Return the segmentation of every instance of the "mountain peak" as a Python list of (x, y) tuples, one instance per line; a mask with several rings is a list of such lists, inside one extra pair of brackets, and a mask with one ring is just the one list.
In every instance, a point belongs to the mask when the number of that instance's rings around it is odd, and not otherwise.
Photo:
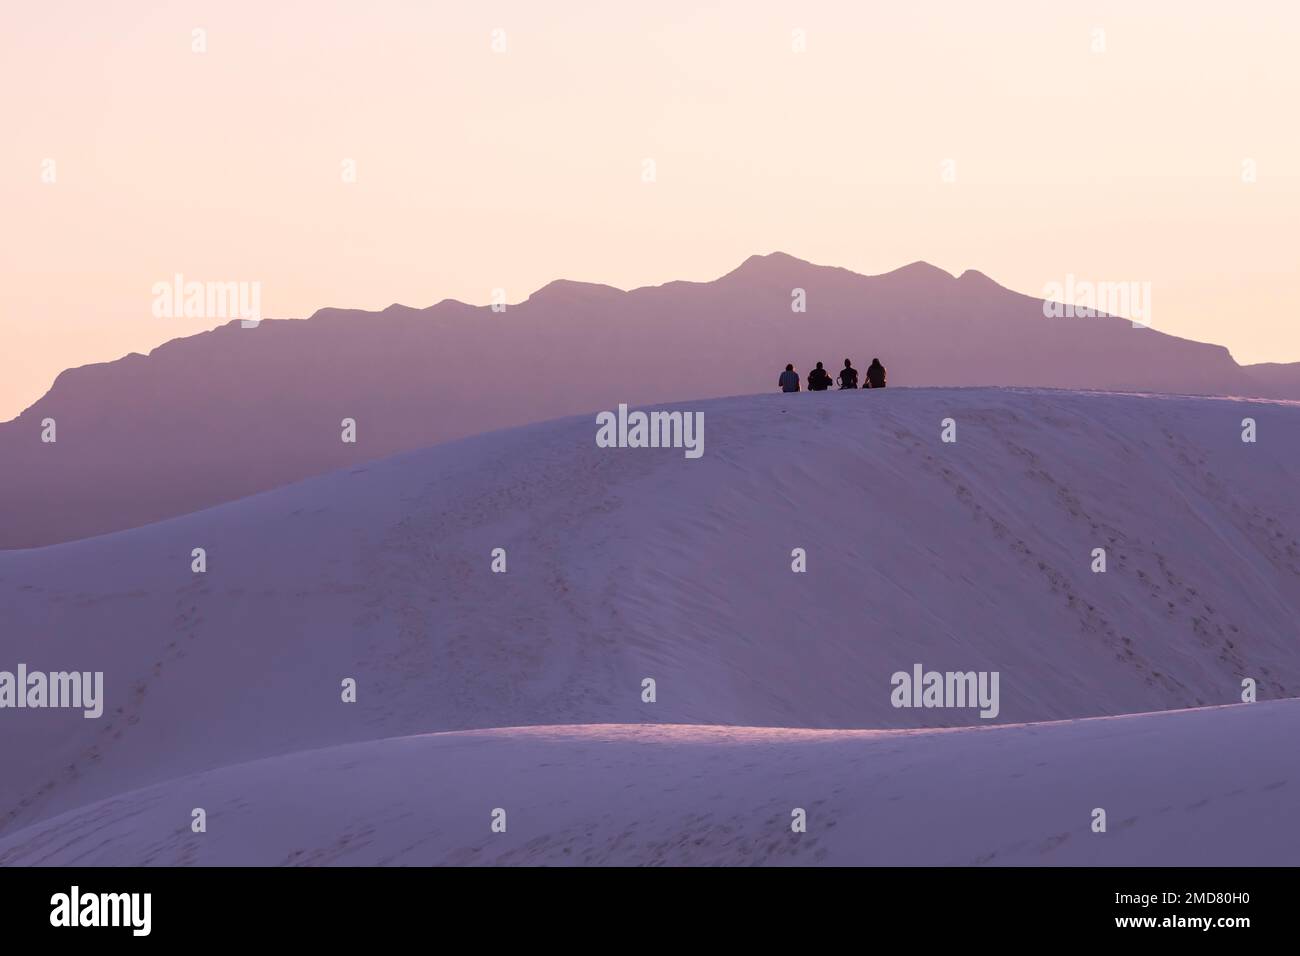
[(807, 261), (778, 250), (767, 254), (755, 254), (748, 257), (739, 268), (754, 267), (761, 265), (776, 265), (787, 264), (810, 265)]
[(958, 277), (959, 281), (1001, 287), (1000, 284), (981, 271), (973, 269), (967, 269)]
[(533, 292), (526, 300), (531, 303), (546, 301), (552, 302), (570, 300), (593, 295), (610, 296), (624, 296), (624, 291), (605, 284), (563, 279), (555, 279)]
[(784, 276), (811, 268), (820, 268), (807, 261), (779, 251), (766, 254), (755, 254), (750, 256), (734, 269), (721, 278), (771, 276)]
[(952, 274), (943, 269), (923, 260), (917, 260), (884, 274), (888, 276), (905, 277), (914, 277), (920, 279), (934, 279), (951, 280), (955, 278)]

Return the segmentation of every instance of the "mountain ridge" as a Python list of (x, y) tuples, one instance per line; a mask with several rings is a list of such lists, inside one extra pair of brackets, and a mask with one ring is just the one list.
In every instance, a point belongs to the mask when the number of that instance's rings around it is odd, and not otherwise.
[[(448, 298), (421, 309), (396, 303), (377, 311), (324, 307), (305, 319), (268, 319), (246, 330), (238, 320), (114, 360), (63, 371), (45, 395), (0, 428), (0, 497), (12, 515), (0, 528), (0, 549), (30, 547), (138, 525), (272, 488), (314, 474), (484, 431), (630, 404), (702, 399), (774, 389), (777, 372), (789, 361), (805, 374), (816, 360), (835, 370), (848, 355), (861, 367), (878, 355), (890, 369), (893, 385), (1049, 387), (1300, 399), (1300, 376), (1285, 368), (1263, 368), (1255, 377), (1221, 346), (1183, 339), (1115, 317), (1045, 318), (1042, 300), (1006, 288), (976, 269), (954, 275), (920, 260), (870, 277), (777, 252), (749, 257), (734, 270), (707, 282), (676, 281), (630, 289), (558, 278), (500, 312)], [(358, 421), (357, 444), (340, 443), (343, 419)], [(57, 421), (57, 444), (41, 442), (43, 419)]]
[[(709, 286), (749, 269), (766, 263), (795, 264), (817, 270), (829, 270), (861, 279), (878, 279), (901, 275), (924, 274), (951, 280), (974, 282), (1039, 302), (1044, 299), (1002, 285), (981, 270), (969, 268), (956, 276), (925, 260), (917, 260), (881, 273), (859, 273), (846, 268), (815, 263), (778, 250), (771, 253), (751, 255), (734, 269), (710, 280), (675, 280), (623, 289), (601, 282), (563, 278), (553, 279), (536, 289), (520, 302), (507, 305), (515, 308), (538, 299), (551, 290), (563, 291), (578, 290), (626, 295), (678, 286)], [(324, 306), (303, 317), (288, 316), (263, 318), (262, 323), (306, 322), (330, 318), (429, 315), (443, 309), (455, 308), (473, 311), (491, 310), (491, 304), (475, 305), (449, 296), (427, 306), (414, 306), (396, 302), (379, 309)], [(175, 343), (197, 339), (224, 330), (242, 326), (241, 319), (232, 319), (213, 328), (167, 340), (145, 353), (133, 351), (117, 358), (70, 367), (59, 372), (45, 394), (0, 426), (9, 424), (33, 409), (66, 376), (80, 371), (153, 356)], [(1233, 359), (1239, 369), (1274, 373), (1273, 380), (1285, 379), (1290, 386), (1294, 380), (1295, 396), (1282, 396), (1262, 393), (1249, 397), (1293, 397), (1300, 401), (1300, 363), (1238, 363)], [(1221, 350), (1231, 358), (1229, 347), (1163, 332), (1165, 336)]]

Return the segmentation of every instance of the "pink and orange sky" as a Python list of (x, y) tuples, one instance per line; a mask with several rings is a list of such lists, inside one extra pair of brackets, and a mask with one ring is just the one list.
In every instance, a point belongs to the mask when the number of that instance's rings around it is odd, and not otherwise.
[[(227, 320), (155, 318), (151, 287), (179, 273), (192, 280), (261, 282), (263, 315), (300, 318), (323, 306), (427, 305), (447, 296), (484, 304), (498, 287), (514, 302), (557, 276), (631, 286), (719, 276), (754, 252), (782, 251), (872, 274), (922, 258), (955, 273), (976, 267), (1009, 287), (1037, 295), (1069, 274), (1090, 281), (1150, 281), (1155, 328), (1228, 346), (1240, 362), (1300, 360), (1300, 130), (1293, 117), (1300, 94), (1300, 5), (1289, 2), (885, 3), (775, 2), (613, 4), (598, 2), (125, 2), (46, 1), (5, 10), (0, 55), (4, 140), (0, 156), (0, 421), (38, 399), (61, 369), (143, 350)], [(644, 160), (654, 160), (656, 181), (643, 182)], [(493, 30), (504, 30), (505, 52), (493, 51)], [(355, 182), (344, 181), (344, 161), (355, 161)]]

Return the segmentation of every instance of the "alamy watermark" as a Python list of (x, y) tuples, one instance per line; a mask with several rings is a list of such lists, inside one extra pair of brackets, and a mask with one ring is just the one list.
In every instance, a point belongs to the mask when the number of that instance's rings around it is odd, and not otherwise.
[(911, 672), (897, 671), (891, 677), (891, 702), (894, 708), (980, 708), (980, 718), (995, 719), (1000, 712), (999, 695), (999, 672), (950, 672), (924, 671), (921, 663), (915, 663)]
[(1100, 281), (1079, 280), (1072, 274), (1068, 274), (1063, 282), (1049, 282), (1043, 288), (1043, 315), (1049, 318), (1089, 318), (1101, 316), (1112, 316), (1130, 319), (1134, 328), (1148, 328), (1152, 326), (1151, 285), (1150, 281)]
[(54, 894), (51, 898), (50, 925), (59, 928), (96, 927), (129, 927), (135, 937), (150, 936), (152, 893), (83, 893), (77, 885), (73, 885), (68, 893)]
[(151, 290), (153, 295), (152, 314), (158, 318), (240, 319), (242, 327), (255, 327), (261, 320), (261, 283), (257, 281), (186, 281), (182, 274), (176, 273), (171, 281), (161, 281), (154, 283)]
[(86, 720), (100, 718), (103, 712), (103, 672), (52, 672), (28, 671), (26, 664), (18, 663), (16, 672), (0, 671), (0, 709), (12, 708), (19, 709), (81, 709)]
[(704, 451), (704, 412), (660, 411), (628, 411), (627, 404), (619, 404), (617, 413), (605, 410), (596, 415), (596, 446), (602, 448), (683, 448), (686, 459), (700, 458)]

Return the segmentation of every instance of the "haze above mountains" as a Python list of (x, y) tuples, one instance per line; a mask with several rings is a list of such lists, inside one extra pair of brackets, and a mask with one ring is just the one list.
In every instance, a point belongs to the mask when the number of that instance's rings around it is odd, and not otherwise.
[[(752, 258), (712, 282), (675, 282), (628, 291), (558, 279), (500, 313), (449, 299), (422, 310), (396, 304), (379, 312), (323, 308), (307, 320), (265, 320), (254, 329), (237, 322), (164, 344), (150, 353), (64, 371), (47, 394), (0, 430), (0, 493), (9, 511), (0, 529), (0, 549), (34, 547), (141, 525), (245, 496), (348, 465), (486, 431), (615, 407), (770, 391), (786, 361), (805, 373), (819, 359), (833, 370), (849, 355), (860, 370), (876, 355), (889, 367), (892, 385), (1001, 385), (1300, 398), (1297, 365), (1239, 366), (1224, 347), (1181, 339), (1116, 318), (1046, 318), (1040, 299), (1010, 291), (975, 270), (956, 277), (920, 261), (883, 275), (865, 276), (776, 253)], [(357, 444), (339, 440), (343, 418), (357, 420)], [(56, 419), (58, 442), (41, 443), (41, 421)], [(792, 290), (805, 289), (807, 312), (792, 312)]]

